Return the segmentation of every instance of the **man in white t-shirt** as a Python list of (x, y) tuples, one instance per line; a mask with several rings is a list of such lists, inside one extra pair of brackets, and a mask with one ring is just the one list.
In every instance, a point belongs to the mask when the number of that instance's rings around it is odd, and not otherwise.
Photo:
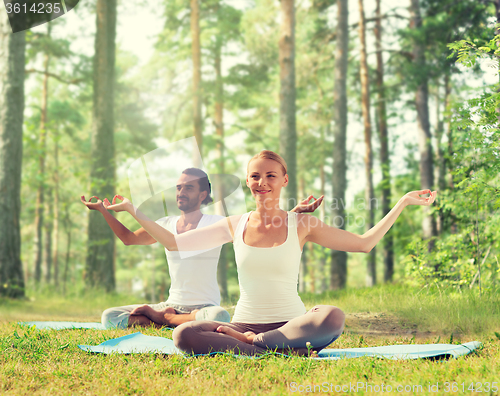
[[(159, 326), (177, 326), (185, 322), (195, 320), (212, 320), (230, 322), (230, 314), (220, 306), (220, 294), (217, 281), (217, 268), (221, 247), (180, 259), (178, 251), (166, 251), (171, 281), (168, 300), (159, 304), (141, 305), (131, 305), (106, 309), (102, 315), (103, 326), (110, 327), (126, 328), (133, 325), (146, 326), (154, 325)], [(210, 196), (211, 190), (211, 185), (205, 172), (196, 168), (185, 169), (176, 183), (176, 197), (177, 205), (181, 212), (181, 216), (169, 216), (160, 219), (156, 222), (175, 234), (180, 234), (190, 230), (207, 226), (223, 218), (222, 216), (210, 215), (203, 214), (200, 210), (201, 205), (205, 205), (213, 201)], [(97, 203), (86, 202), (83, 196), (81, 201), (90, 209), (99, 211), (117, 236), (126, 245), (149, 245), (157, 242), (142, 227), (133, 233), (129, 230), (105, 209), (110, 204), (107, 198), (103, 202), (97, 198)]]

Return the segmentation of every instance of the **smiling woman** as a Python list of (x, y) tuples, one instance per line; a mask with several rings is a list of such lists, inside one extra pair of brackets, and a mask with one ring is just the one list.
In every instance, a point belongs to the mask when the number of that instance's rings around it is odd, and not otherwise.
[[(230, 350), (239, 353), (254, 355), (263, 353), (270, 349), (305, 354), (323, 349), (340, 336), (344, 326), (344, 313), (335, 306), (317, 305), (307, 312), (297, 292), (297, 285), (300, 259), (304, 243), (310, 241), (331, 249), (354, 252), (369, 252), (390, 228), (406, 205), (432, 205), (437, 194), (428, 190), (416, 191), (406, 194), (380, 222), (362, 236), (329, 226), (312, 216), (283, 211), (279, 206), (281, 190), (289, 184), (286, 163), (278, 154), (265, 150), (251, 159), (248, 165), (246, 182), (256, 202), (256, 210), (243, 215), (231, 216), (205, 228), (175, 236), (144, 216), (126, 198), (120, 203), (107, 207), (112, 210), (128, 212), (158, 241), (170, 250), (186, 251), (211, 248), (233, 241), (241, 293), (232, 322), (228, 324), (210, 321), (188, 322), (176, 328), (172, 336), (178, 348), (189, 353), (199, 354)], [(431, 193), (425, 198), (419, 196)]]

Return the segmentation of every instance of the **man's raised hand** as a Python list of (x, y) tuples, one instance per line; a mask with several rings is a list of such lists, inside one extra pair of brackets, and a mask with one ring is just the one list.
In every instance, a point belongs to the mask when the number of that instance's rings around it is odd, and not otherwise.
[[(85, 196), (82, 195), (81, 198), (81, 202), (85, 205), (91, 210), (96, 210), (100, 211), (105, 209), (105, 206), (101, 200), (96, 196), (92, 196), (89, 200), (90, 201), (86, 201)], [(91, 201), (94, 197), (97, 201), (98, 202), (91, 202)]]
[[(105, 199), (103, 204), (106, 209), (116, 211), (114, 212), (119, 212), (126, 211), (130, 213), (133, 208), (133, 206), (130, 200), (119, 195), (114, 195), (113, 199), (111, 204), (107, 198)], [(122, 202), (117, 203), (116, 200), (118, 199), (122, 201)]]

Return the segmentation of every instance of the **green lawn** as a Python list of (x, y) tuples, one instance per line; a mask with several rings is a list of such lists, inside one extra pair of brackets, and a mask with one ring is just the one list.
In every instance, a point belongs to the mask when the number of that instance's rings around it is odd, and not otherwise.
[[(444, 291), (424, 291), (396, 286), (367, 289), (350, 290), (322, 295), (304, 295), (303, 299), (308, 307), (321, 303), (333, 304), (343, 308), (347, 315), (347, 327), (342, 337), (330, 346), (340, 348), (397, 344), (447, 342), (457, 343), (477, 340), (483, 343), (483, 347), (469, 356), (447, 361), (392, 361), (369, 358), (317, 361), (305, 358), (270, 356), (259, 359), (240, 359), (222, 355), (214, 357), (186, 358), (179, 356), (138, 355), (122, 356), (88, 354), (78, 349), (77, 344), (95, 345), (109, 339), (132, 333), (137, 330), (67, 330), (61, 331), (31, 330), (17, 325), (17, 320), (63, 320), (98, 321), (101, 310), (109, 306), (134, 302), (120, 296), (108, 296), (97, 298), (89, 296), (64, 300), (53, 296), (18, 302), (0, 300), (0, 394), (184, 394), (242, 395), (271, 394), (311, 394), (316, 384), (316, 393), (340, 393), (364, 394), (471, 394), (473, 389), (482, 390), (481, 394), (500, 394), (498, 390), (492, 393), (493, 381), (500, 389), (500, 298), (497, 293), (485, 294), (480, 298), (476, 293), (455, 294)], [(171, 330), (142, 329), (143, 334), (171, 337)], [(490, 389), (486, 393), (488, 381)]]

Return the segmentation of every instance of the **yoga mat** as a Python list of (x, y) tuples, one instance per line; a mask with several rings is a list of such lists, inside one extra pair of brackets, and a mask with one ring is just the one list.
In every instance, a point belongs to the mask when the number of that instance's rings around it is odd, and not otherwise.
[[(95, 329), (99, 330), (116, 329), (115, 327), (106, 327), (100, 323), (96, 322), (79, 322), (57, 321), (32, 321), (28, 322), (18, 322), (19, 325), (34, 327), (35, 325), (37, 329), (51, 329), (55, 330), (76, 329)], [(162, 327), (162, 330), (173, 330), (173, 328), (167, 327)]]
[(139, 332), (106, 341), (96, 346), (78, 345), (79, 348), (85, 351), (97, 353), (111, 354), (112, 353), (124, 354), (141, 353), (177, 354), (182, 353), (174, 345), (173, 340), (161, 337), (143, 335), (142, 333)]
[(344, 358), (354, 358), (367, 356), (399, 360), (426, 358), (433, 358), (437, 359), (450, 358), (456, 358), (469, 353), (481, 346), (480, 342), (474, 341), (459, 345), (445, 344), (423, 344), (401, 345), (395, 345), (375, 347), (340, 349), (324, 349), (318, 353), (318, 359), (329, 359), (334, 360)]
[[(403, 359), (434, 358), (438, 359), (451, 357), (456, 358), (460, 356), (468, 354), (481, 345), (481, 343), (475, 341), (459, 345), (443, 344), (397, 345), (376, 347), (341, 349), (326, 349), (320, 352), (316, 359), (325, 360), (335, 360), (343, 358), (356, 358), (366, 356), (393, 359)], [(139, 332), (106, 341), (96, 346), (79, 345), (80, 349), (90, 352), (107, 354), (114, 353), (125, 354), (142, 353), (178, 354), (182, 353), (175, 347), (171, 339), (153, 336), (146, 336)], [(244, 357), (241, 355), (233, 355), (237, 357)]]
[(99, 322), (79, 322), (57, 321), (31, 321), (29, 322), (19, 322), (18, 324), (32, 327), (34, 326), (38, 329), (51, 329), (55, 330), (74, 329), (92, 329), (105, 330), (106, 328)]

